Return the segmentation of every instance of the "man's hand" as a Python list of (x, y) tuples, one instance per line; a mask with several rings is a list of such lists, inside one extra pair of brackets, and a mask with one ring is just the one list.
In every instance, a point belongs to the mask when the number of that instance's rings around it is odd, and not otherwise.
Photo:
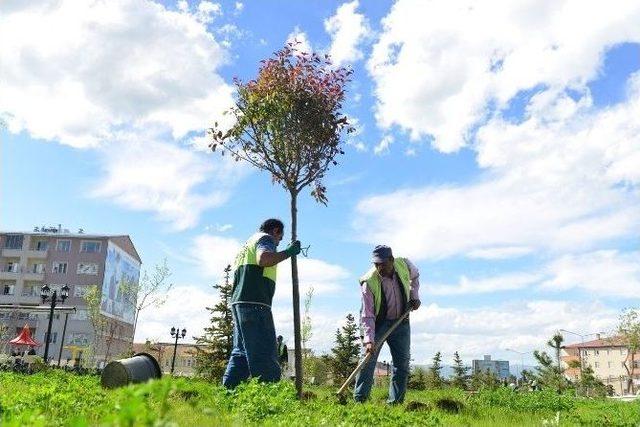
[(373, 353), (375, 346), (376, 345), (372, 342), (365, 344), (365, 353)]
[(416, 310), (420, 307), (421, 303), (420, 300), (410, 300), (409, 302), (409, 306), (411, 310)]
[(283, 251), (290, 257), (296, 255), (298, 255), (301, 251), (301, 241), (297, 240), (293, 242)]

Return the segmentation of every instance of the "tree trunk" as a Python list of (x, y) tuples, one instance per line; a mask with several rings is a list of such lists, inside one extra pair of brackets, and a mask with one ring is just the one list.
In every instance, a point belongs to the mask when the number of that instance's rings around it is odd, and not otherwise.
[[(297, 263), (297, 258), (295, 255), (291, 257), (292, 279), (292, 291), (294, 326), (295, 363), (295, 382), (298, 398), (302, 398), (302, 379), (303, 373), (302, 364), (301, 331), (299, 295), (299, 283)], [(297, 240), (297, 192), (291, 191), (291, 236), (292, 241)]]

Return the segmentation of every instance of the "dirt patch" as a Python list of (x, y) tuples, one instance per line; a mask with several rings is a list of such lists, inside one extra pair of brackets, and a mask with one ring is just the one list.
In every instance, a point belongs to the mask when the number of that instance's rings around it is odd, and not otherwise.
[(313, 400), (317, 399), (317, 395), (311, 391), (303, 391), (302, 396), (302, 400), (305, 401)]
[(436, 407), (446, 412), (453, 413), (459, 413), (463, 409), (464, 405), (462, 402), (453, 399), (447, 398), (440, 398), (435, 403)]
[(431, 405), (428, 404), (423, 402), (415, 401), (411, 401), (406, 404), (406, 409), (407, 411), (418, 412), (422, 412), (431, 411), (432, 409)]

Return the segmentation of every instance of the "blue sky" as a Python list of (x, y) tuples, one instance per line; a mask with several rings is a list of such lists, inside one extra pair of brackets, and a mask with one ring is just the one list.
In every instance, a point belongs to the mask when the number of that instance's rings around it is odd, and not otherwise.
[[(0, 49), (1, 187), (0, 225), (3, 230), (28, 230), (47, 223), (98, 233), (131, 234), (147, 268), (167, 257), (175, 286), (166, 305), (143, 313), (136, 339), (165, 339), (174, 323), (196, 335), (208, 320), (204, 307), (216, 301), (211, 287), (238, 247), (266, 217), (277, 216), (289, 223), (288, 196), (265, 175), (207, 152), (204, 132), (232, 102), (232, 78), (252, 79), (260, 61), (289, 40), (298, 39), (306, 49), (331, 54), (337, 63), (355, 69), (344, 110), (354, 121), (359, 132), (345, 140), (346, 153), (327, 177), (329, 206), (317, 205), (306, 193), (300, 201), (299, 233), (304, 245), (311, 245), (308, 259), (301, 260), (303, 291), (314, 286), (312, 346), (319, 352), (330, 349), (334, 332), (347, 313), (359, 311), (357, 279), (367, 268), (373, 245), (386, 242), (397, 255), (410, 257), (420, 267), (422, 308), (412, 315), (413, 359), (423, 364), (439, 349), (447, 359), (457, 349), (466, 360), (487, 354), (519, 361), (507, 348), (528, 351), (538, 348), (559, 328), (585, 333), (613, 330), (620, 309), (637, 304), (640, 269), (638, 261), (640, 158), (640, 6), (632, 2), (601, 5), (571, 1), (526, 3), (424, 2), (401, 0), (394, 2), (161, 2), (122, 0), (114, 2), (53, 2), (7, 3), (0, 6)], [(289, 271), (282, 264), (273, 312), (279, 332), (292, 337)]]

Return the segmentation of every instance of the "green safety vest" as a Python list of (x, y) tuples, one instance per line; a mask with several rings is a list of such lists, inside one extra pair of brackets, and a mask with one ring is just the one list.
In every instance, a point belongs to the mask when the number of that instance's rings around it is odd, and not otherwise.
[[(381, 280), (380, 276), (375, 267), (372, 267), (365, 275), (360, 278), (360, 283), (366, 283), (373, 296), (376, 318), (380, 312), (383, 298)], [(396, 273), (397, 273), (405, 293), (405, 304), (410, 300), (410, 283), (411, 282), (409, 269), (405, 258), (394, 258), (394, 268)]]
[(260, 238), (269, 235), (261, 232), (253, 235), (245, 244), (236, 256), (234, 272), (234, 280), (232, 292), (231, 303), (247, 302), (260, 304), (271, 306), (273, 296), (275, 292), (275, 286), (277, 270), (277, 266), (267, 267), (262, 267), (258, 265), (257, 254), (257, 244)]

